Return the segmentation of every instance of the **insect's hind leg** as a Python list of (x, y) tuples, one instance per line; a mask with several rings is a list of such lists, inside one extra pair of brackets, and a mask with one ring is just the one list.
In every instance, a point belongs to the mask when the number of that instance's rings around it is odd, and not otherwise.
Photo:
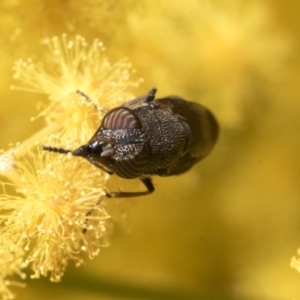
[(127, 198), (134, 197), (145, 196), (150, 194), (154, 192), (155, 189), (153, 184), (151, 178), (147, 177), (148, 178), (140, 178), (140, 179), (146, 187), (147, 189), (146, 191), (130, 192), (121, 192), (123, 191), (115, 192), (111, 192), (108, 197), (109, 198)]
[(125, 198), (143, 196), (148, 195), (154, 192), (155, 189), (153, 184), (151, 178), (147, 177), (148, 178), (140, 178), (140, 179), (146, 187), (147, 189), (146, 191), (132, 192), (121, 192), (123, 191), (107, 193), (106, 194), (101, 196), (95, 204), (95, 207), (94, 207), (87, 212), (85, 222), (85, 228), (83, 229), (83, 233), (86, 233), (87, 229), (87, 224), (88, 220), (87, 217), (89, 217), (93, 212), (95, 208), (96, 207), (106, 198)]

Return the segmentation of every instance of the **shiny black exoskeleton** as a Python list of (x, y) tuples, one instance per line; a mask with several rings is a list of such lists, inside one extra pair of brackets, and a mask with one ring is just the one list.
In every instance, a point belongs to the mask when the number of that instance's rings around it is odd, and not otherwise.
[(156, 89), (152, 89), (147, 94), (129, 101), (122, 106), (110, 110), (104, 117), (100, 126), (90, 140), (85, 144), (73, 151), (44, 145), (43, 150), (61, 153), (71, 152), (74, 156), (81, 156), (97, 167), (110, 174), (114, 174), (127, 179), (139, 178), (147, 186), (147, 191), (135, 192), (123, 192), (109, 193), (107, 197), (130, 197), (150, 194), (155, 190), (151, 179), (152, 175), (167, 176), (178, 175), (187, 171), (196, 163), (209, 154), (212, 150), (218, 137), (219, 129), (218, 123), (212, 113), (202, 105), (187, 101), (177, 96), (169, 96), (159, 99), (155, 99)]

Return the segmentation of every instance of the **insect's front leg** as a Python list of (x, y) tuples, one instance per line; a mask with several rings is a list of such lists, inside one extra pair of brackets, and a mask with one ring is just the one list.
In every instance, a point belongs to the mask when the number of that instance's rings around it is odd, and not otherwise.
[(95, 204), (93, 208), (92, 208), (86, 213), (86, 217), (84, 223), (84, 229), (82, 231), (83, 234), (85, 234), (87, 230), (87, 226), (88, 220), (87, 218), (92, 214), (95, 209), (95, 207), (96, 207), (106, 198), (108, 194), (106, 192), (106, 195), (104, 195), (100, 196), (100, 197)]
[(108, 110), (104, 109), (92, 101), (86, 94), (79, 90), (78, 90), (75, 92), (85, 98), (86, 101), (92, 104), (95, 109), (104, 113), (107, 113), (107, 111)]

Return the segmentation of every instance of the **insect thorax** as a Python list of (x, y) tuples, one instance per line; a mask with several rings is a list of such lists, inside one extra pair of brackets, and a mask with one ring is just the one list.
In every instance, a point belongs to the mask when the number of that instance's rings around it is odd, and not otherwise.
[(158, 108), (150, 109), (147, 107), (142, 107), (134, 110), (141, 122), (147, 136), (148, 147), (149, 151), (148, 162), (147, 168), (145, 173), (149, 175), (157, 174), (158, 175), (163, 175), (168, 170), (177, 165), (180, 159), (189, 147), (191, 139), (191, 134), (189, 126), (182, 118), (180, 118), (172, 112), (171, 108), (165, 109)]

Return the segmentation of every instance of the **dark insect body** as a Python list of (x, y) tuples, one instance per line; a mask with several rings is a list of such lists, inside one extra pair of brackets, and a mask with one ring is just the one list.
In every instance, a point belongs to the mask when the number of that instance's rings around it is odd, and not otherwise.
[[(75, 156), (81, 156), (97, 167), (110, 174), (115, 174), (126, 179), (139, 178), (145, 185), (148, 191), (134, 192), (121, 192), (109, 193), (106, 197), (130, 197), (146, 195), (155, 191), (151, 178), (152, 175), (167, 176), (178, 175), (186, 172), (196, 163), (209, 154), (212, 150), (218, 137), (219, 129), (218, 123), (212, 113), (202, 105), (187, 101), (177, 96), (169, 96), (159, 99), (155, 99), (156, 89), (152, 89), (147, 94), (126, 102), (123, 106), (115, 108), (106, 113), (99, 128), (88, 142), (73, 151), (49, 146), (43, 146), (44, 150), (61, 153), (71, 153)], [(92, 101), (86, 96), (80, 92), (88, 101)]]

